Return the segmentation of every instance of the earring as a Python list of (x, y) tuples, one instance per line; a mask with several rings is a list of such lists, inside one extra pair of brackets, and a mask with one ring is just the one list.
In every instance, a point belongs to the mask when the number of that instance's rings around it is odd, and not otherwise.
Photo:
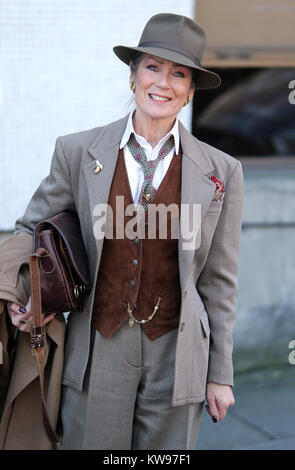
[(190, 101), (189, 96), (187, 96), (185, 101), (183, 105), (183, 107), (184, 107), (189, 104)]
[(129, 83), (131, 91), (135, 94), (136, 88), (136, 86), (134, 80), (130, 80), (130, 83)]

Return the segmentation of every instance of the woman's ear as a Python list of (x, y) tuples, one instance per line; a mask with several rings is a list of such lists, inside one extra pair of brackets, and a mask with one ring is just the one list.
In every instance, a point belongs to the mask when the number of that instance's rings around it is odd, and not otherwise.
[(129, 84), (131, 91), (135, 94), (136, 89), (135, 80), (134, 81), (135, 74), (132, 72), (131, 71), (130, 77)]

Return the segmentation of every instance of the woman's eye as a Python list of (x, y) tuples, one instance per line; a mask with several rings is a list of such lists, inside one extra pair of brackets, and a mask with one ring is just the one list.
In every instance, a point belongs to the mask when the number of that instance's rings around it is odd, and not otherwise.
[(175, 74), (177, 77), (182, 77), (183, 78), (184, 77), (184, 73), (179, 71), (176, 71)]
[(158, 68), (154, 65), (148, 65), (147, 68), (154, 71)]

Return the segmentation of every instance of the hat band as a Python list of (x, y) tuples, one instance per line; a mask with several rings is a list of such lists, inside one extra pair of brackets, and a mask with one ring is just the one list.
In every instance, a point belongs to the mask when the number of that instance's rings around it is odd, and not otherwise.
[(148, 41), (150, 42), (145, 42), (138, 45), (138, 47), (157, 47), (167, 49), (172, 51), (177, 52), (185, 56), (191, 60), (197, 65), (201, 68), (201, 64), (198, 58), (197, 58), (188, 50), (179, 46), (170, 43), (158, 41)]

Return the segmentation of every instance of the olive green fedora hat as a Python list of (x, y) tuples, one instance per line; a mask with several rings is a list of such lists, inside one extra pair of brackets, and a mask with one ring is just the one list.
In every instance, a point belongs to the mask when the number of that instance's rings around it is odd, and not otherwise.
[(206, 89), (215, 88), (219, 86), (221, 82), (219, 75), (202, 67), (201, 64), (206, 43), (206, 38), (205, 31), (198, 23), (187, 17), (169, 13), (161, 13), (151, 17), (144, 29), (137, 47), (131, 47), (120, 45), (113, 48), (114, 52), (127, 66), (137, 53), (141, 52), (156, 56), (179, 64), (187, 66), (198, 71), (196, 86), (199, 89)]

